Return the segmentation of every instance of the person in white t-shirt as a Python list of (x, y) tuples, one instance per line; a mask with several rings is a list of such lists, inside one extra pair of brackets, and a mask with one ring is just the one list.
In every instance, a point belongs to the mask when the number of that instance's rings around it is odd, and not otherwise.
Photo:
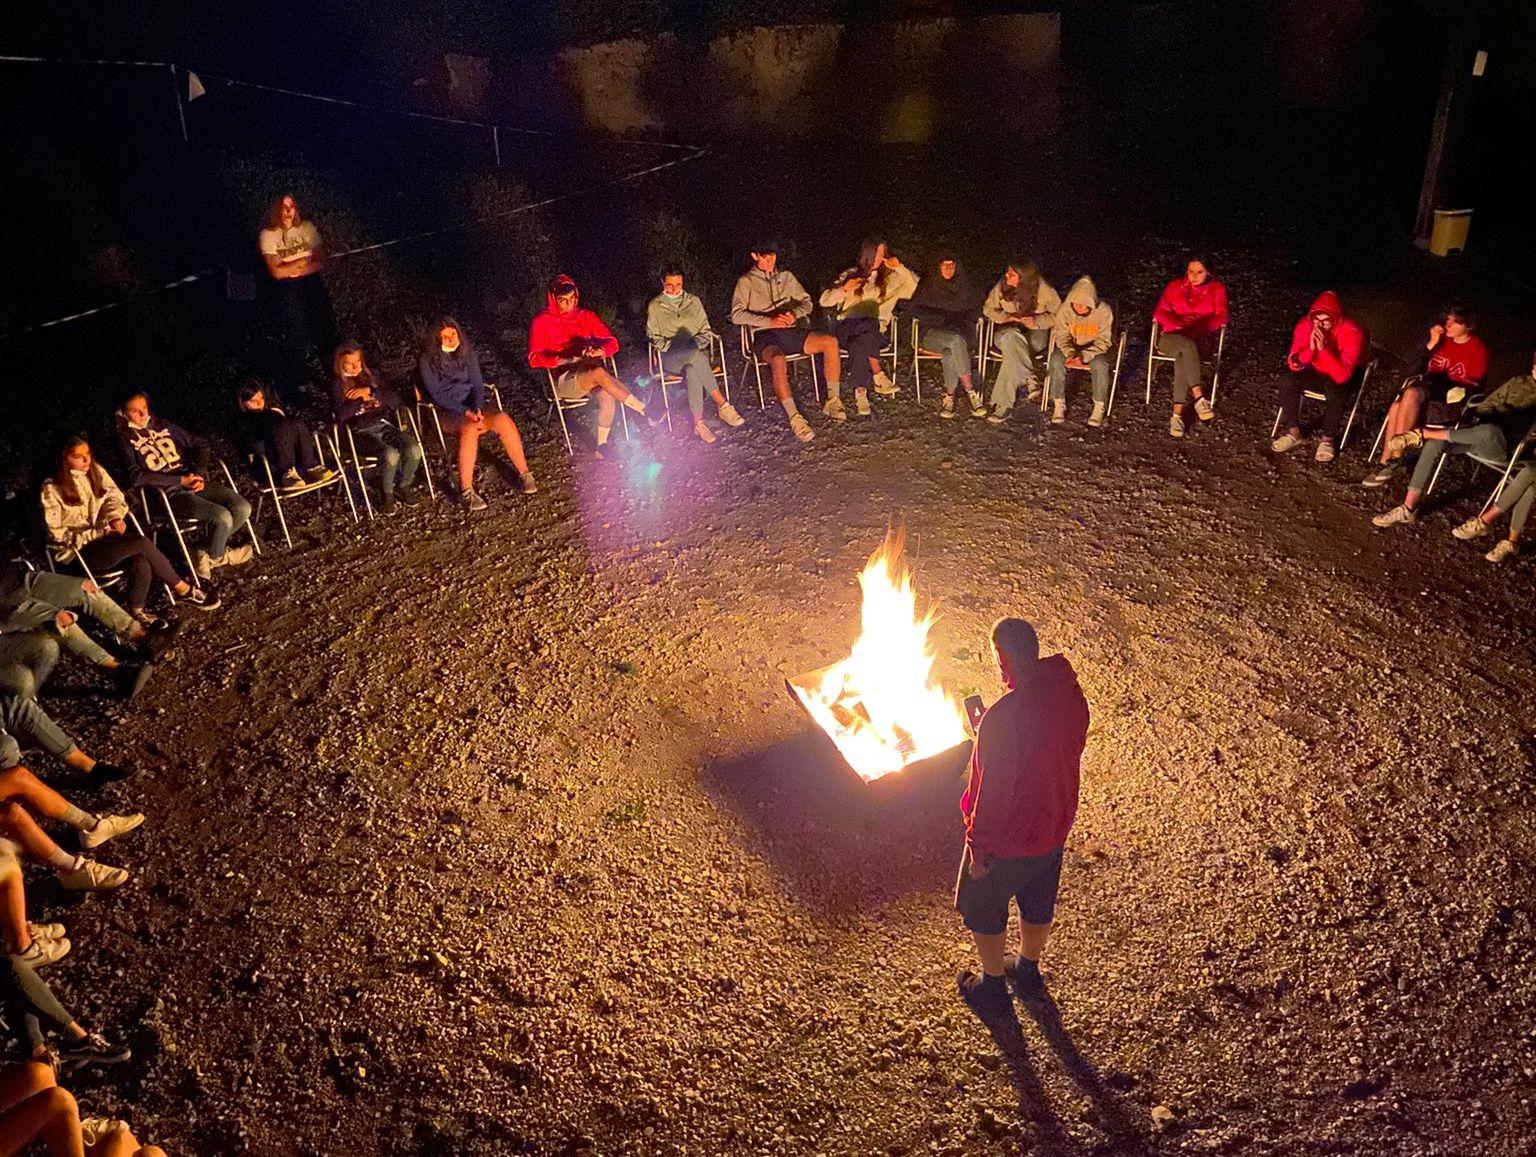
[(290, 387), (301, 388), (310, 377), (307, 358), (311, 347), (319, 354), (322, 366), (326, 355), (337, 343), (336, 323), (330, 296), (320, 273), (325, 261), (324, 243), (316, 224), (302, 217), (293, 194), (284, 194), (272, 205), (257, 243), (275, 288), (285, 339), (282, 363), (273, 374)]

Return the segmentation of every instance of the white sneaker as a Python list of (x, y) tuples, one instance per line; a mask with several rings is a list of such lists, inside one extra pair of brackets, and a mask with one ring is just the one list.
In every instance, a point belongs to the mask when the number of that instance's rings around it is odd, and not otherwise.
[(703, 420), (700, 419), (695, 422), (694, 431), (700, 440), (706, 444), (713, 444), (717, 441), (716, 437)]
[(856, 410), (859, 416), (868, 416), (872, 413), (872, 409), (869, 399), (867, 389), (855, 389), (855, 402)]
[(956, 410), (955, 403), (955, 398), (953, 394), (946, 394), (942, 397), (940, 417), (944, 419), (954, 419)]
[(735, 428), (744, 425), (744, 419), (731, 402), (726, 402), (719, 407), (718, 413), (719, 419), (729, 427)]
[(1516, 543), (1504, 538), (1485, 554), (1485, 559), (1492, 563), (1500, 563), (1516, 556), (1519, 552)]
[(1194, 401), (1194, 408), (1197, 416), (1201, 421), (1208, 422), (1214, 419), (1215, 415), (1213, 407), (1209, 400), (1204, 397), (1200, 397)]
[(1066, 422), (1067, 404), (1065, 399), (1060, 399), (1054, 402), (1052, 414), (1050, 420), (1052, 424), (1062, 424)]
[(1277, 453), (1286, 453), (1303, 444), (1302, 438), (1289, 432), (1287, 432), (1272, 441), (1271, 450)]
[(1181, 414), (1175, 413), (1171, 415), (1169, 423), (1169, 433), (1172, 438), (1183, 438), (1185, 435), (1185, 423)]
[(204, 550), (199, 549), (193, 552), (193, 566), (198, 578), (205, 581), (211, 579), (212, 572), (214, 565), (210, 555)]
[(1101, 427), (1105, 425), (1106, 421), (1106, 407), (1104, 402), (1094, 402), (1091, 414), (1087, 424), (1091, 427)]
[(1417, 513), (1401, 504), (1382, 514), (1373, 517), (1372, 521), (1375, 526), (1385, 528), (1401, 524), (1411, 525), (1417, 522)]
[(814, 439), (814, 432), (803, 415), (796, 413), (790, 419), (791, 430), (800, 441), (808, 442)]
[(217, 561), (214, 565), (219, 566), (237, 566), (244, 565), (250, 562), (254, 556), (253, 547), (247, 543), (240, 546), (227, 548), (222, 559)]
[(1321, 439), (1315, 449), (1314, 460), (1319, 463), (1330, 463), (1335, 459), (1336, 453), (1332, 441), (1327, 439)]
[(898, 391), (897, 387), (890, 377), (882, 371), (874, 374), (873, 383), (875, 392), (883, 396), (894, 396)]
[(1490, 532), (1491, 526), (1479, 517), (1472, 517), (1452, 530), (1454, 537), (1460, 540), (1469, 540), (1483, 536)]
[(996, 425), (1004, 424), (1010, 411), (1006, 409), (998, 408), (986, 416), (986, 420), (990, 423)]
[(300, 490), (307, 484), (296, 468), (291, 468), (284, 473), (281, 480), (280, 487), (285, 492)]
[(841, 422), (847, 419), (846, 410), (839, 396), (833, 393), (822, 406), (823, 413), (832, 420)]

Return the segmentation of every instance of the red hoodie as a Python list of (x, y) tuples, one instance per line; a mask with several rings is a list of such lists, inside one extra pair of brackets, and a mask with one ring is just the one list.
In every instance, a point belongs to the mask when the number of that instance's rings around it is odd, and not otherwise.
[(1089, 708), (1071, 665), (1064, 656), (1056, 655), (1037, 662), (1026, 683), (1009, 691), (988, 709), (979, 727), (967, 787), (960, 804), (967, 827), (967, 842), (974, 860), (985, 863), (987, 857), (1016, 858), (1046, 854), (1063, 845), (1074, 820), (1078, 803), (1080, 765), (1089, 723)]
[(581, 357), (583, 349), (589, 346), (599, 347), (604, 357), (611, 357), (619, 351), (619, 343), (596, 313), (578, 306), (568, 313), (561, 313), (551, 291), (547, 296), (547, 309), (533, 319), (530, 327), (528, 360), (531, 367), (552, 369)]
[(1488, 373), (1488, 351), (1486, 345), (1476, 335), (1469, 335), (1466, 341), (1458, 344), (1448, 337), (1442, 337), (1427, 359), (1426, 373), (1443, 375), (1462, 385), (1480, 384)]
[(1170, 282), (1165, 288), (1154, 311), (1154, 320), (1163, 333), (1181, 333), (1196, 340), (1214, 334), (1228, 323), (1227, 293), (1223, 284), (1209, 277), (1199, 286), (1192, 285), (1186, 276)]
[[(1350, 379), (1366, 351), (1365, 332), (1357, 322), (1343, 315), (1340, 300), (1332, 290), (1320, 293), (1306, 315), (1296, 323), (1287, 363), (1294, 373), (1310, 367), (1341, 386)], [(1312, 317), (1323, 313), (1333, 318), (1333, 325), (1322, 348), (1314, 351), (1311, 347)]]

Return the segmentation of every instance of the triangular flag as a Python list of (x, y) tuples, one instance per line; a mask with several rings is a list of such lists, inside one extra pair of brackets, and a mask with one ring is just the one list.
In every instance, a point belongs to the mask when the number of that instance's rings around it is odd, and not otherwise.
[(187, 98), (189, 103), (206, 94), (206, 89), (197, 74), (189, 70), (187, 75), (188, 77), (188, 94)]

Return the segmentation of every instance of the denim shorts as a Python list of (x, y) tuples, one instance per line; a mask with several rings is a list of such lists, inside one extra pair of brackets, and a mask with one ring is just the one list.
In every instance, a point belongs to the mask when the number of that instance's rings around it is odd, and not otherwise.
[(1064, 850), (1059, 848), (1038, 856), (1007, 859), (994, 859), (986, 876), (980, 880), (964, 877), (957, 888), (956, 906), (969, 930), (980, 935), (999, 935), (1007, 929), (1009, 900), (1016, 900), (1022, 921), (1029, 924), (1043, 925), (1052, 922)]

